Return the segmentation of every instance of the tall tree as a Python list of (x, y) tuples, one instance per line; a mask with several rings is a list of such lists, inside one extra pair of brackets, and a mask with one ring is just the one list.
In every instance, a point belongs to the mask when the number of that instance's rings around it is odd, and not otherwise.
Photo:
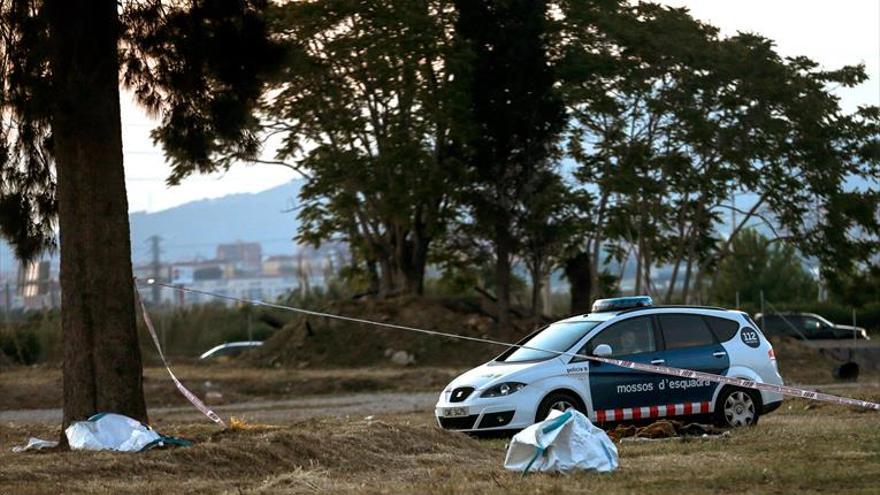
[(758, 306), (762, 290), (765, 298), (773, 303), (815, 301), (818, 287), (817, 280), (804, 269), (803, 262), (792, 245), (779, 242), (774, 242), (752, 229), (745, 229), (736, 237), (731, 255), (725, 258), (718, 267), (718, 276), (711, 288), (712, 299), (721, 303), (732, 304), (737, 300)]
[(880, 266), (868, 266), (860, 264), (847, 272), (836, 272), (833, 277), (825, 279), (830, 299), (846, 306), (863, 307), (867, 305), (876, 304), (880, 299)]
[(541, 170), (535, 177), (530, 186), (523, 193), (521, 199), (524, 205), (523, 213), (514, 228), (514, 234), (519, 240), (521, 246), (520, 254), (531, 279), (531, 310), (533, 315), (540, 317), (545, 309), (542, 304), (541, 292), (548, 277), (557, 266), (570, 240), (581, 227), (583, 206), (590, 198), (582, 191), (572, 190), (554, 170)]
[(293, 2), (278, 7), (275, 26), (293, 53), (276, 83), (275, 94), (264, 109), (266, 130), (282, 135), (285, 141), (276, 158), (303, 171), (309, 178), (301, 193), (302, 201), (300, 239), (317, 244), (330, 240), (346, 241), (378, 277), (378, 291), (383, 295), (402, 292), (422, 293), (430, 245), (443, 234), (457, 204), (456, 196), (461, 176), (452, 134), (456, 111), (450, 72), (458, 50), (451, 36), (455, 11), (450, 1), (399, 0), (386, 2)]
[[(621, 260), (636, 259), (635, 288), (668, 299), (674, 296), (678, 279), (683, 279), (679, 295), (685, 300), (702, 285), (703, 277), (730, 253), (735, 234), (758, 219), (809, 255), (823, 259), (823, 266), (839, 267), (868, 258), (877, 248), (878, 226), (876, 216), (878, 193), (869, 189), (855, 190), (844, 185), (848, 177), (860, 177), (877, 182), (878, 109), (865, 107), (850, 115), (842, 112), (829, 86), (849, 87), (866, 80), (861, 66), (825, 72), (805, 57), (784, 59), (775, 52), (771, 41), (748, 33), (721, 39), (716, 28), (694, 20), (687, 11), (646, 3), (631, 5), (606, 2), (614, 8), (600, 9), (573, 2), (564, 4), (565, 60), (561, 64), (567, 103), (574, 119), (568, 149), (580, 166), (576, 175), (586, 186), (598, 189), (593, 216), (600, 225), (576, 254), (587, 252), (597, 264), (602, 249)], [(736, 207), (728, 202), (732, 192), (745, 191), (758, 195), (756, 201), (742, 210), (729, 238), (719, 235), (723, 214)], [(651, 266), (672, 263), (672, 275), (663, 295), (652, 282)]]
[(131, 87), (140, 102), (163, 115), (163, 124), (153, 135), (164, 144), (175, 168), (172, 182), (195, 170), (206, 171), (219, 165), (211, 157), (225, 149), (240, 155), (256, 149), (247, 131), (248, 114), (260, 92), (259, 75), (273, 50), (254, 53), (250, 50), (272, 47), (258, 12), (265, 3), (211, 0), (166, 6), (158, 1), (130, 2), (120, 5), (113, 1), (57, 0), (12, 0), (0, 2), (0, 119), (0, 172), (4, 178), (0, 196), (0, 227), (24, 260), (55, 244), (53, 224), (57, 218), (60, 237), (63, 341), (64, 345), (64, 425), (100, 411), (112, 411), (146, 421), (141, 362), (136, 329), (127, 204), (122, 153), (119, 93), (120, 76)]
[(455, 2), (459, 15), (455, 27), (456, 34), (469, 50), (470, 61), (455, 77), (463, 89), (461, 93), (469, 96), (468, 111), (460, 116), (460, 124), (465, 130), (471, 184), (467, 198), (472, 218), (482, 234), (491, 243), (494, 256), (499, 328), (509, 333), (511, 266), (519, 248), (519, 241), (514, 234), (515, 226), (524, 211), (522, 194), (549, 163), (555, 152), (558, 136), (564, 125), (564, 111), (548, 53), (551, 36), (547, 1), (509, 0), (473, 1), (461, 0)]
[(147, 419), (142, 387), (141, 362), (136, 331), (128, 211), (122, 156), (117, 50), (119, 26), (116, 2), (48, 1), (45, 6), (50, 45), (51, 86), (56, 95), (51, 112), (52, 150), (55, 158), (61, 250), (62, 324), (64, 348), (64, 425), (100, 411), (118, 412), (141, 420)]

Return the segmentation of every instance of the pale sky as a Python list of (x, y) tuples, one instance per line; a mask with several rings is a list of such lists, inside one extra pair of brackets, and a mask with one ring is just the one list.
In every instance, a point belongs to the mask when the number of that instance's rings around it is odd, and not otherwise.
[[(880, 105), (880, 0), (666, 0), (660, 2), (677, 7), (688, 7), (694, 16), (719, 27), (724, 35), (732, 35), (739, 31), (758, 33), (776, 41), (778, 50), (784, 56), (806, 55), (829, 69), (845, 65), (865, 63), (870, 79), (856, 88), (837, 91), (846, 110), (853, 110), (860, 104)], [(265, 165), (237, 165), (225, 173), (190, 177), (179, 186), (169, 188), (163, 183), (169, 172), (160, 149), (152, 145), (149, 132), (155, 124), (123, 94), (122, 109), (124, 153), (130, 211), (156, 211), (199, 199), (217, 197), (233, 193), (261, 191), (284, 183), (296, 177), (289, 169)]]

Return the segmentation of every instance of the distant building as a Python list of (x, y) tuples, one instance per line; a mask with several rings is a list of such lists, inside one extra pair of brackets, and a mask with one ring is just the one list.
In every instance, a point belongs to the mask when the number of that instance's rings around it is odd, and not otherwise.
[(277, 255), (273, 256), (269, 256), (262, 264), (262, 274), (268, 276), (291, 275), (296, 274), (301, 263), (301, 257), (289, 255)]
[[(300, 281), (294, 276), (262, 276), (258, 277), (244, 277), (229, 279), (200, 280), (186, 287), (198, 290), (235, 298), (273, 302), (298, 287)], [(207, 295), (192, 293), (185, 293), (182, 302), (186, 305), (212, 303), (221, 303), (227, 306), (236, 305), (235, 301), (221, 299)]]
[[(18, 274), (17, 293), (20, 298), (20, 304), (26, 309), (45, 309), (59, 307), (61, 302), (60, 293), (59, 266), (51, 260), (42, 260), (28, 263), (24, 263), (19, 266)], [(6, 297), (12, 297), (7, 291)]]
[(218, 245), (216, 257), (218, 261), (234, 264), (238, 270), (250, 273), (257, 273), (261, 271), (262, 267), (262, 247), (260, 243), (256, 242), (248, 242), (236, 241), (235, 243)]
[[(346, 262), (336, 246), (328, 246), (318, 250), (303, 246), (294, 254), (263, 257), (261, 243), (238, 241), (217, 246), (216, 258), (185, 261), (165, 261), (156, 266), (148, 262), (133, 264), (133, 270), (141, 295), (149, 302), (153, 302), (153, 287), (148, 283), (152, 279), (164, 283), (241, 299), (250, 299), (271, 302), (295, 290), (309, 292), (312, 288), (325, 286), (327, 277), (334, 272), (334, 263), (342, 264)], [(54, 259), (19, 265), (17, 279), (0, 280), (0, 307), (35, 309), (56, 308), (60, 306), (59, 259)], [(166, 306), (189, 306), (195, 304), (220, 303), (230, 306), (237, 302), (209, 296), (177, 291), (170, 288), (160, 287), (155, 301)]]

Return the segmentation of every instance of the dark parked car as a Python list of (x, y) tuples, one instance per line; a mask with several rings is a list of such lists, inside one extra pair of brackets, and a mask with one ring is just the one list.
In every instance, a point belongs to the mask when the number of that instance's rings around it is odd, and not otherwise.
[(857, 339), (870, 340), (864, 328), (845, 325), (834, 324), (821, 316), (813, 313), (793, 313), (779, 313), (769, 314), (765, 316), (759, 313), (755, 317), (755, 321), (768, 337), (781, 336), (787, 336), (802, 339), (816, 340), (825, 339)]

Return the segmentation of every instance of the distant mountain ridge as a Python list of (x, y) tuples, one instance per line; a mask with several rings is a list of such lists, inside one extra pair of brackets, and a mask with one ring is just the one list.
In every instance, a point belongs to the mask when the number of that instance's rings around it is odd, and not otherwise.
[(237, 241), (262, 242), (264, 255), (291, 254), (295, 251), (293, 239), (299, 225), (294, 209), (303, 180), (294, 181), (256, 193), (238, 193), (217, 198), (193, 201), (168, 209), (155, 212), (135, 212), (130, 214), (130, 222), (133, 260), (137, 263), (148, 262), (150, 258), (149, 238), (154, 235), (161, 236), (161, 256), (163, 260), (173, 261), (199, 258), (211, 258), (215, 256), (217, 244)]

